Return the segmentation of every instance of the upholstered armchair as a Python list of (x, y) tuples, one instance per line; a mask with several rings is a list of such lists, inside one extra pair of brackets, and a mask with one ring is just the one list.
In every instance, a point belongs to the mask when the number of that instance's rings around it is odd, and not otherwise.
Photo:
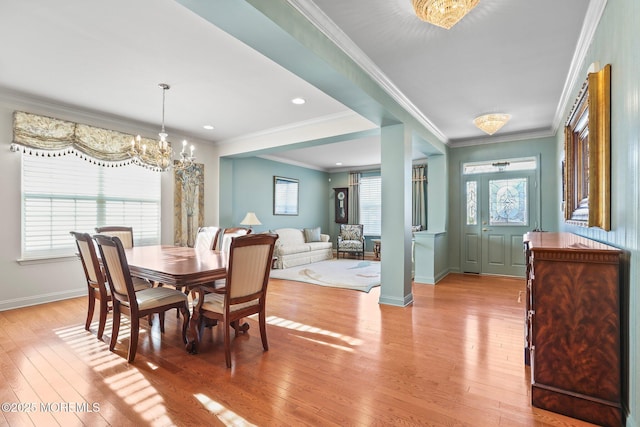
[(364, 258), (364, 253), (365, 243), (362, 224), (340, 224), (340, 232), (337, 241), (337, 258), (340, 258), (340, 253), (343, 252), (343, 258), (345, 253), (353, 253), (357, 255), (360, 254), (363, 260)]

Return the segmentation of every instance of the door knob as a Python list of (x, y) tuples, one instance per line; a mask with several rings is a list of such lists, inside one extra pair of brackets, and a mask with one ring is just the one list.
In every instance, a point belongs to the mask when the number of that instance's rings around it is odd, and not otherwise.
[(491, 231), (491, 229), (487, 228), (483, 228), (482, 231)]

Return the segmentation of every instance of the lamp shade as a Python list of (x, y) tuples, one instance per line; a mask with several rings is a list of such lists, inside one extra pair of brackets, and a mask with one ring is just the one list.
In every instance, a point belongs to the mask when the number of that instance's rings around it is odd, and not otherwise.
[(261, 225), (261, 223), (257, 217), (254, 212), (247, 212), (247, 213), (244, 218), (240, 223), (242, 225), (246, 225), (250, 226), (257, 225)]

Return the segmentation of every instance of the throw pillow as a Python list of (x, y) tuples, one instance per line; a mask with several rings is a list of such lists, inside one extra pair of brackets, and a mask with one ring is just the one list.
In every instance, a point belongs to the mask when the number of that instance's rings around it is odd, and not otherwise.
[(304, 230), (305, 242), (309, 243), (312, 242), (320, 242), (321, 240), (320, 231), (321, 231), (320, 227), (315, 227), (317, 228), (305, 228)]

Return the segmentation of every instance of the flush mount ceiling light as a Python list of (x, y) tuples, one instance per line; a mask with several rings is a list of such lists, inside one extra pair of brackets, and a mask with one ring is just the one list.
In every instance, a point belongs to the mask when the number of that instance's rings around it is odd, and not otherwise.
[(297, 105), (301, 105), (306, 103), (306, 100), (303, 98), (298, 97), (291, 100), (292, 103)]
[(480, 116), (474, 119), (474, 123), (477, 127), (485, 132), (490, 135), (492, 135), (504, 126), (508, 122), (512, 115), (501, 113), (492, 113)]
[(478, 4), (479, 0), (411, 0), (416, 14), (421, 20), (446, 29), (450, 29)]

